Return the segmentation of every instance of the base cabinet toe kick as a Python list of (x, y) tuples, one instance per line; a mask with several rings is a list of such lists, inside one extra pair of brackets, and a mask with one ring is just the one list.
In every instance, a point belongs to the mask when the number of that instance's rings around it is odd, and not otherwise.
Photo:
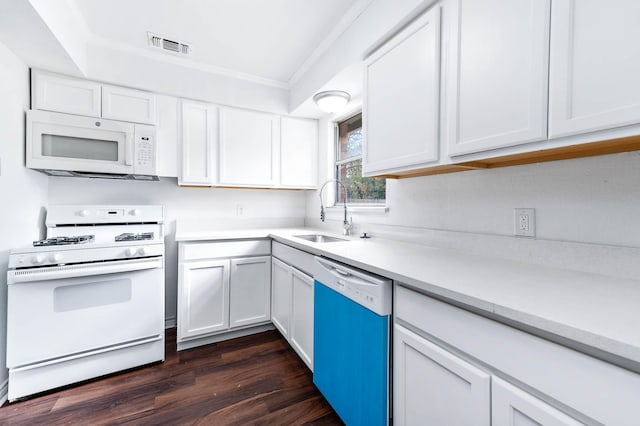
[(640, 375), (585, 354), (435, 299), (397, 283), (394, 287), (393, 388), (393, 418), (396, 425), (430, 424), (518, 425), (527, 424), (554, 425), (637, 425), (640, 418)]

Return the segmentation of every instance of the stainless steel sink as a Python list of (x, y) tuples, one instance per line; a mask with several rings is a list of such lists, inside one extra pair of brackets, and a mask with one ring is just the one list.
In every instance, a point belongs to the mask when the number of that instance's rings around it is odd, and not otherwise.
[(294, 237), (306, 240), (311, 242), (318, 243), (338, 242), (343, 241), (349, 241), (346, 239), (340, 238), (327, 235), (317, 234), (307, 234), (305, 235), (294, 235)]

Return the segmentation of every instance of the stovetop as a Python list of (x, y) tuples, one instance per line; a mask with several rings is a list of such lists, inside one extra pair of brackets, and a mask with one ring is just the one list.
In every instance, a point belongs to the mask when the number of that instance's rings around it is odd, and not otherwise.
[(12, 250), (9, 257), (9, 268), (34, 268), (68, 264), (125, 260), (164, 256), (163, 206), (79, 206), (51, 206), (47, 208), (46, 229), (46, 238), (33, 242), (32, 246)]

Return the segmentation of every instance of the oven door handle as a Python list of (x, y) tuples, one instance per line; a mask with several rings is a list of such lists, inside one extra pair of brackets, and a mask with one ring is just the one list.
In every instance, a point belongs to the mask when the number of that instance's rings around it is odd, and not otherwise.
[(119, 273), (159, 268), (163, 267), (163, 257), (150, 258), (95, 263), (67, 265), (17, 270), (10, 270), (7, 274), (7, 284), (13, 284), (62, 279), (98, 275)]

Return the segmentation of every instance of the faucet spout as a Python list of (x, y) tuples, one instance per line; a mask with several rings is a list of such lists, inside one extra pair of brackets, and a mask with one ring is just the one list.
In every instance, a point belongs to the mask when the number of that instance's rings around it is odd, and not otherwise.
[(347, 190), (346, 186), (340, 181), (336, 179), (330, 179), (324, 182), (319, 191), (320, 205), (321, 209), (320, 216), (322, 222), (326, 221), (325, 220), (325, 212), (322, 195), (324, 189), (326, 185), (332, 182), (336, 183), (342, 187), (345, 193), (344, 211), (343, 226), (343, 234), (348, 236), (352, 227), (352, 221), (349, 221), (347, 217), (347, 204), (346, 200)]

